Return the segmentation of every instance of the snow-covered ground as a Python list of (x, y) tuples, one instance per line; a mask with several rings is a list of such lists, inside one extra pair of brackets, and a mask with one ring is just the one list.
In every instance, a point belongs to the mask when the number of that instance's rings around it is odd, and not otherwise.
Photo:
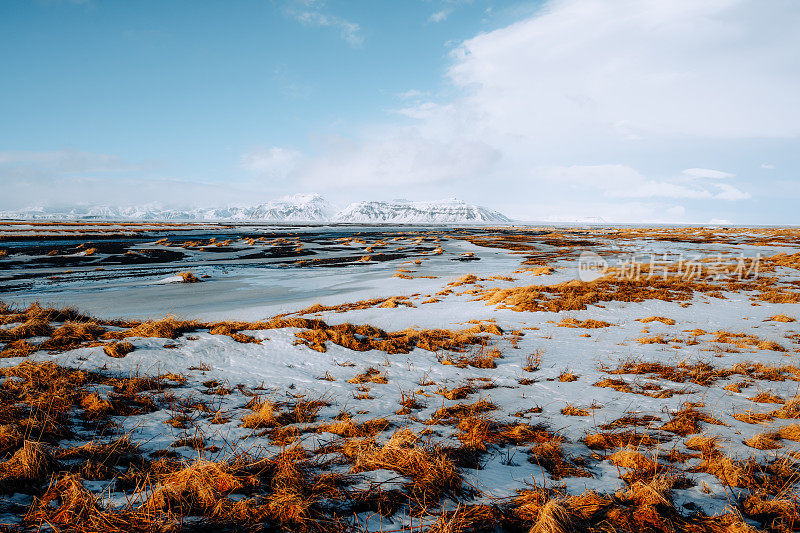
[[(442, 363), (459, 355), (416, 348), (407, 353), (353, 350), (329, 341), (324, 354), (296, 341), (301, 328), (289, 327), (243, 331), (261, 342), (245, 344), (202, 328), (173, 339), (130, 337), (135, 350), (122, 358), (109, 358), (100, 345), (58, 353), (36, 352), (27, 359), (123, 374), (183, 374), (189, 381), (171, 392), (179, 397), (202, 396), (230, 418), (226, 423), (212, 423), (210, 416), (197, 416), (186, 429), (164, 424), (174, 413), (167, 410), (115, 419), (145, 450), (157, 452), (188, 436), (203, 435), (206, 458), (224, 458), (243, 448), (257, 447), (271, 454), (283, 449), (264, 433), (241, 426), (253, 394), (291, 403), (297, 399), (325, 399), (317, 420), (329, 421), (345, 410), (361, 421), (384, 418), (393, 424), (378, 437), (385, 440), (398, 428), (408, 428), (444, 446), (459, 447), (457, 424), (436, 423), (436, 411), (443, 407), (485, 400), (497, 407), (485, 415), (499, 423), (541, 424), (564, 437), (563, 456), (584, 468), (588, 476), (552, 479), (552, 473), (538, 464), (530, 445), (490, 445), (479, 461), (480, 468), (461, 468), (467, 483), (478, 490), (471, 504), (511, 497), (526, 487), (564, 484), (569, 494), (592, 490), (607, 493), (624, 488), (623, 469), (587, 447), (584, 437), (628, 416), (646, 417), (650, 424), (622, 428), (648, 433), (663, 441), (643, 453), (691, 452), (684, 437), (660, 428), (690, 402), (721, 423), (701, 423), (703, 436), (719, 436), (718, 448), (729, 457), (765, 461), (796, 449), (796, 442), (775, 437), (780, 451), (756, 449), (743, 443), (757, 434), (797, 423), (793, 418), (776, 418), (767, 424), (752, 424), (732, 417), (739, 412), (767, 413), (782, 405), (751, 401), (758, 392), (767, 392), (786, 403), (798, 395), (798, 374), (778, 382), (733, 373), (707, 386), (689, 381), (677, 382), (650, 374), (610, 374), (623, 361), (659, 362), (670, 365), (703, 363), (729, 369), (741, 363), (800, 367), (800, 322), (770, 320), (779, 315), (800, 319), (800, 304), (754, 301), (754, 292), (724, 288), (717, 296), (696, 292), (687, 300), (602, 301), (581, 311), (517, 311), (479, 299), (483, 290), (554, 284), (578, 279), (580, 251), (591, 250), (617, 264), (633, 253), (674, 261), (678, 258), (754, 257), (797, 253), (800, 247), (778, 242), (754, 245), (750, 236), (711, 243), (643, 238), (612, 239), (582, 231), (567, 238), (591, 240), (586, 246), (564, 248), (549, 232), (530, 233), (531, 249), (520, 250), (476, 244), (473, 234), (434, 232), (429, 246), (416, 248), (420, 234), (371, 236), (360, 244), (354, 234), (337, 243), (291, 234), (292, 245), (315, 252), (314, 258), (351, 257), (355, 260), (336, 266), (239, 259), (236, 252), (220, 251), (212, 262), (200, 254), (179, 266), (203, 277), (201, 283), (181, 283), (175, 265), (105, 268), (108, 278), (46, 282), (46, 275), (26, 289), (4, 295), (5, 302), (22, 308), (35, 301), (53, 305), (72, 305), (98, 318), (162, 318), (166, 313), (203, 321), (260, 320), (319, 304), (331, 306), (368, 299), (404, 296), (411, 305), (383, 306), (375, 304), (348, 311), (332, 310), (302, 315), (334, 324), (364, 324), (388, 331), (468, 328), (477, 321), (499, 325), (504, 334), (485, 334), (488, 346), (475, 350), (499, 349), (495, 369)], [(697, 508), (716, 515), (748, 492), (731, 486), (709, 472), (691, 472), (703, 461), (696, 456), (673, 466), (694, 480), (692, 486), (672, 490), (677, 507), (687, 515)], [(309, 450), (318, 449), (335, 437), (327, 432), (300, 432), (296, 440)], [(639, 391), (673, 391), (660, 397), (595, 385), (609, 378), (623, 378)], [(775, 344), (735, 346), (714, 332), (748, 335)], [(369, 529), (408, 527), (409, 516), (399, 513), (369, 524)], [(377, 470), (360, 474), (387, 487), (403, 484), (406, 479)], [(381, 373), (387, 383), (352, 383), (348, 381), (371, 367)], [(783, 282), (800, 282), (797, 269), (781, 266), (771, 275)], [(440, 392), (467, 384), (473, 388), (463, 399), (447, 400)], [(420, 406), (398, 415), (402, 395), (414, 394)], [(564, 327), (566, 319), (603, 321), (605, 327)], [(526, 257), (546, 258), (552, 272), (521, 264)], [(397, 259), (382, 261), (354, 259), (376, 253), (397, 254)], [(524, 370), (531, 354), (540, 354), (540, 368)], [(111, 502), (125, 499), (111, 484), (105, 497)], [(231, 389), (227, 395), (214, 395), (210, 381)], [(141, 250), (165, 247), (152, 240), (134, 245)], [(568, 406), (587, 410), (579, 417), (561, 413)], [(190, 458), (198, 455), (197, 449), (171, 448)], [(0, 360), (3, 367), (20, 364), (19, 357)], [(723, 387), (744, 381), (740, 393)], [(670, 320), (640, 321), (653, 316)], [(475, 279), (456, 281), (470, 273)]]

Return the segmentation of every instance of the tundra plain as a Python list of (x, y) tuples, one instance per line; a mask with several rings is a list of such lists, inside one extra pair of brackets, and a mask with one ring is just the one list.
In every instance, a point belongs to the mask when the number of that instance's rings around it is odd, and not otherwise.
[(797, 493), (800, 429), (800, 230), (791, 228), (653, 227), (266, 226), (235, 224), (25, 222), (0, 224), (0, 520), (8, 530), (99, 531), (519, 531), (790, 531), (798, 525)]

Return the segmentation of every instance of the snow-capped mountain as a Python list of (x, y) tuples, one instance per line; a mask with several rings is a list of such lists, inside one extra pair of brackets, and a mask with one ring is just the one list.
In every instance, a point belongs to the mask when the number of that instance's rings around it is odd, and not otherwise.
[(253, 208), (250, 214), (251, 219), (264, 220), (299, 221), (317, 221), (322, 222), (331, 220), (336, 213), (335, 209), (328, 201), (318, 194), (297, 194), (260, 205)]
[(0, 211), (0, 219), (33, 220), (87, 220), (166, 221), (256, 221), (279, 222), (320, 222), (426, 224), (449, 223), (501, 223), (511, 221), (501, 213), (453, 199), (431, 202), (413, 202), (405, 200), (381, 201), (369, 201), (352, 204), (338, 214), (326, 199), (317, 194), (297, 194), (249, 207), (236, 206), (223, 208), (165, 209), (152, 206), (119, 207), (105, 206), (88, 206), (59, 209), (38, 207), (17, 211)]
[(413, 224), (428, 223), (469, 223), (510, 222), (509, 218), (499, 212), (471, 204), (453, 198), (444, 200), (431, 202), (413, 202), (405, 200), (381, 201), (368, 201), (355, 203), (350, 205), (334, 217), (334, 221), (340, 222), (363, 223), (409, 223)]
[(0, 212), (0, 218), (9, 219), (38, 220), (116, 220), (149, 221), (153, 220), (198, 221), (265, 221), (288, 222), (324, 222), (329, 220), (335, 215), (335, 210), (327, 200), (316, 194), (297, 194), (250, 207), (198, 208), (186, 210), (172, 209), (162, 209), (150, 206), (133, 207), (89, 206), (57, 210), (39, 207), (18, 211)]

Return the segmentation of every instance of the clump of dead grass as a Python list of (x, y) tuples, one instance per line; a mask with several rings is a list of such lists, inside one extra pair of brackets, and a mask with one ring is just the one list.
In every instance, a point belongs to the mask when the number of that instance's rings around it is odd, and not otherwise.
[(578, 380), (579, 376), (568, 370), (563, 370), (556, 379), (560, 382), (573, 382)]
[(533, 372), (537, 371), (541, 367), (543, 355), (543, 350), (537, 350), (533, 353), (527, 355), (525, 359), (525, 363), (522, 369), (527, 372)]
[(439, 357), (439, 362), (444, 365), (451, 365), (463, 368), (470, 366), (475, 368), (494, 369), (497, 365), (494, 359), (502, 358), (502, 354), (498, 348), (487, 349), (482, 345), (471, 353), (460, 355), (444, 355)]
[(676, 324), (675, 320), (667, 317), (659, 316), (651, 316), (645, 318), (635, 319), (638, 321), (644, 323), (649, 323), (655, 321), (657, 321), (667, 325), (674, 325)]
[(670, 420), (665, 424), (659, 428), (664, 431), (671, 432), (681, 436), (685, 436), (700, 433), (701, 429), (700, 423), (704, 423), (718, 425), (727, 425), (699, 409), (704, 405), (700, 403), (684, 403), (675, 411), (671, 413)]
[(579, 457), (570, 457), (565, 453), (559, 440), (555, 439), (533, 445), (528, 453), (528, 461), (539, 466), (548, 472), (552, 480), (559, 480), (566, 477), (592, 477), (591, 473), (582, 466), (583, 459)]
[(386, 375), (374, 367), (370, 367), (363, 372), (346, 381), (349, 383), (358, 384), (366, 383), (387, 384), (388, 382)]
[(22, 447), (18, 450), (8, 459), (0, 463), (0, 490), (7, 492), (22, 492), (43, 482), (54, 472), (58, 470), (59, 466), (49, 447), (43, 444), (30, 440), (25, 440)]
[(107, 344), (103, 347), (104, 352), (110, 357), (121, 358), (134, 351), (135, 349), (134, 345), (126, 341), (121, 342), (114, 342)]
[(770, 321), (774, 321), (787, 323), (794, 322), (797, 320), (793, 317), (788, 316), (784, 314), (778, 314), (770, 317), (765, 320)]
[(19, 340), (13, 341), (4, 346), (0, 353), (0, 358), (22, 357), (26, 357), (38, 350), (37, 346), (23, 339)]
[(195, 331), (201, 327), (201, 324), (195, 321), (187, 321), (181, 320), (173, 315), (168, 315), (162, 319), (153, 321), (149, 321), (137, 324), (127, 330), (115, 331), (109, 331), (103, 335), (104, 338), (120, 340), (132, 337), (144, 337), (176, 339), (185, 333)]
[(578, 407), (570, 403), (565, 406), (565, 407), (561, 409), (561, 414), (567, 416), (589, 416), (590, 412), (587, 409)]
[(380, 445), (373, 439), (350, 440), (343, 445), (343, 453), (353, 460), (352, 470), (354, 473), (384, 468), (398, 472), (411, 480), (407, 487), (413, 499), (423, 508), (434, 505), (445, 495), (457, 496), (462, 490), (462, 478), (454, 462), (440, 449), (422, 444), (418, 436), (409, 429), (403, 429), (395, 432), (384, 444)]
[(599, 320), (589, 319), (581, 321), (572, 317), (566, 317), (557, 324), (558, 327), (564, 327), (575, 328), (590, 329), (605, 328), (615, 325), (611, 323)]
[(187, 271), (185, 272), (181, 272), (176, 275), (181, 276), (181, 283), (197, 283), (201, 281), (200, 279), (195, 276), (192, 272)]
[(772, 450), (782, 448), (781, 444), (777, 441), (780, 437), (780, 432), (768, 432), (766, 433), (758, 433), (742, 441), (746, 446), (760, 450)]
[(614, 432), (597, 432), (587, 434), (584, 438), (584, 442), (589, 448), (597, 450), (607, 450), (617, 448), (625, 448), (632, 447), (637, 449), (641, 447), (649, 448), (658, 445), (662, 440), (645, 432), (623, 431), (616, 431)]
[(192, 464), (165, 476), (160, 481), (144, 505), (145, 510), (156, 511), (169, 511), (180, 516), (211, 514), (219, 504), (221, 499), (226, 497), (232, 492), (243, 489), (247, 481), (233, 475), (227, 465), (204, 460), (198, 460)]

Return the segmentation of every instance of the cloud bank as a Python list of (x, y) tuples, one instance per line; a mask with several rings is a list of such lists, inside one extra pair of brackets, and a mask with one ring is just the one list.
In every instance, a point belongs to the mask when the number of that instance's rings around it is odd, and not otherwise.
[[(682, 200), (702, 201), (707, 205), (750, 200), (753, 183), (733, 170), (695, 167), (682, 170), (680, 165), (698, 163), (682, 153), (681, 147), (724, 143), (744, 139), (796, 138), (800, 130), (800, 57), (794, 52), (800, 48), (800, 5), (789, 2), (759, 2), (752, 0), (673, 0), (552, 0), (533, 16), (503, 28), (475, 36), (454, 49), (446, 78), (452, 98), (421, 100), (396, 111), (407, 123), (372, 128), (357, 139), (331, 138), (314, 153), (298, 155), (288, 175), (313, 188), (344, 185), (380, 188), (431, 185), (469, 188), (481, 183), (495, 183), (492, 199), (500, 204), (517, 194), (530, 194), (532, 207), (546, 193), (549, 211), (556, 204), (566, 219), (581, 217), (590, 204), (597, 211), (609, 211), (597, 203), (596, 193), (613, 208), (646, 220), (687, 220)], [(643, 154), (656, 154), (661, 169), (638, 168)], [(650, 199), (653, 203), (626, 208), (613, 199)], [(261, 170), (268, 175), (284, 172), (284, 162), (278, 159)], [(243, 157), (268, 160), (260, 151)], [(666, 147), (678, 147), (673, 155)]]

